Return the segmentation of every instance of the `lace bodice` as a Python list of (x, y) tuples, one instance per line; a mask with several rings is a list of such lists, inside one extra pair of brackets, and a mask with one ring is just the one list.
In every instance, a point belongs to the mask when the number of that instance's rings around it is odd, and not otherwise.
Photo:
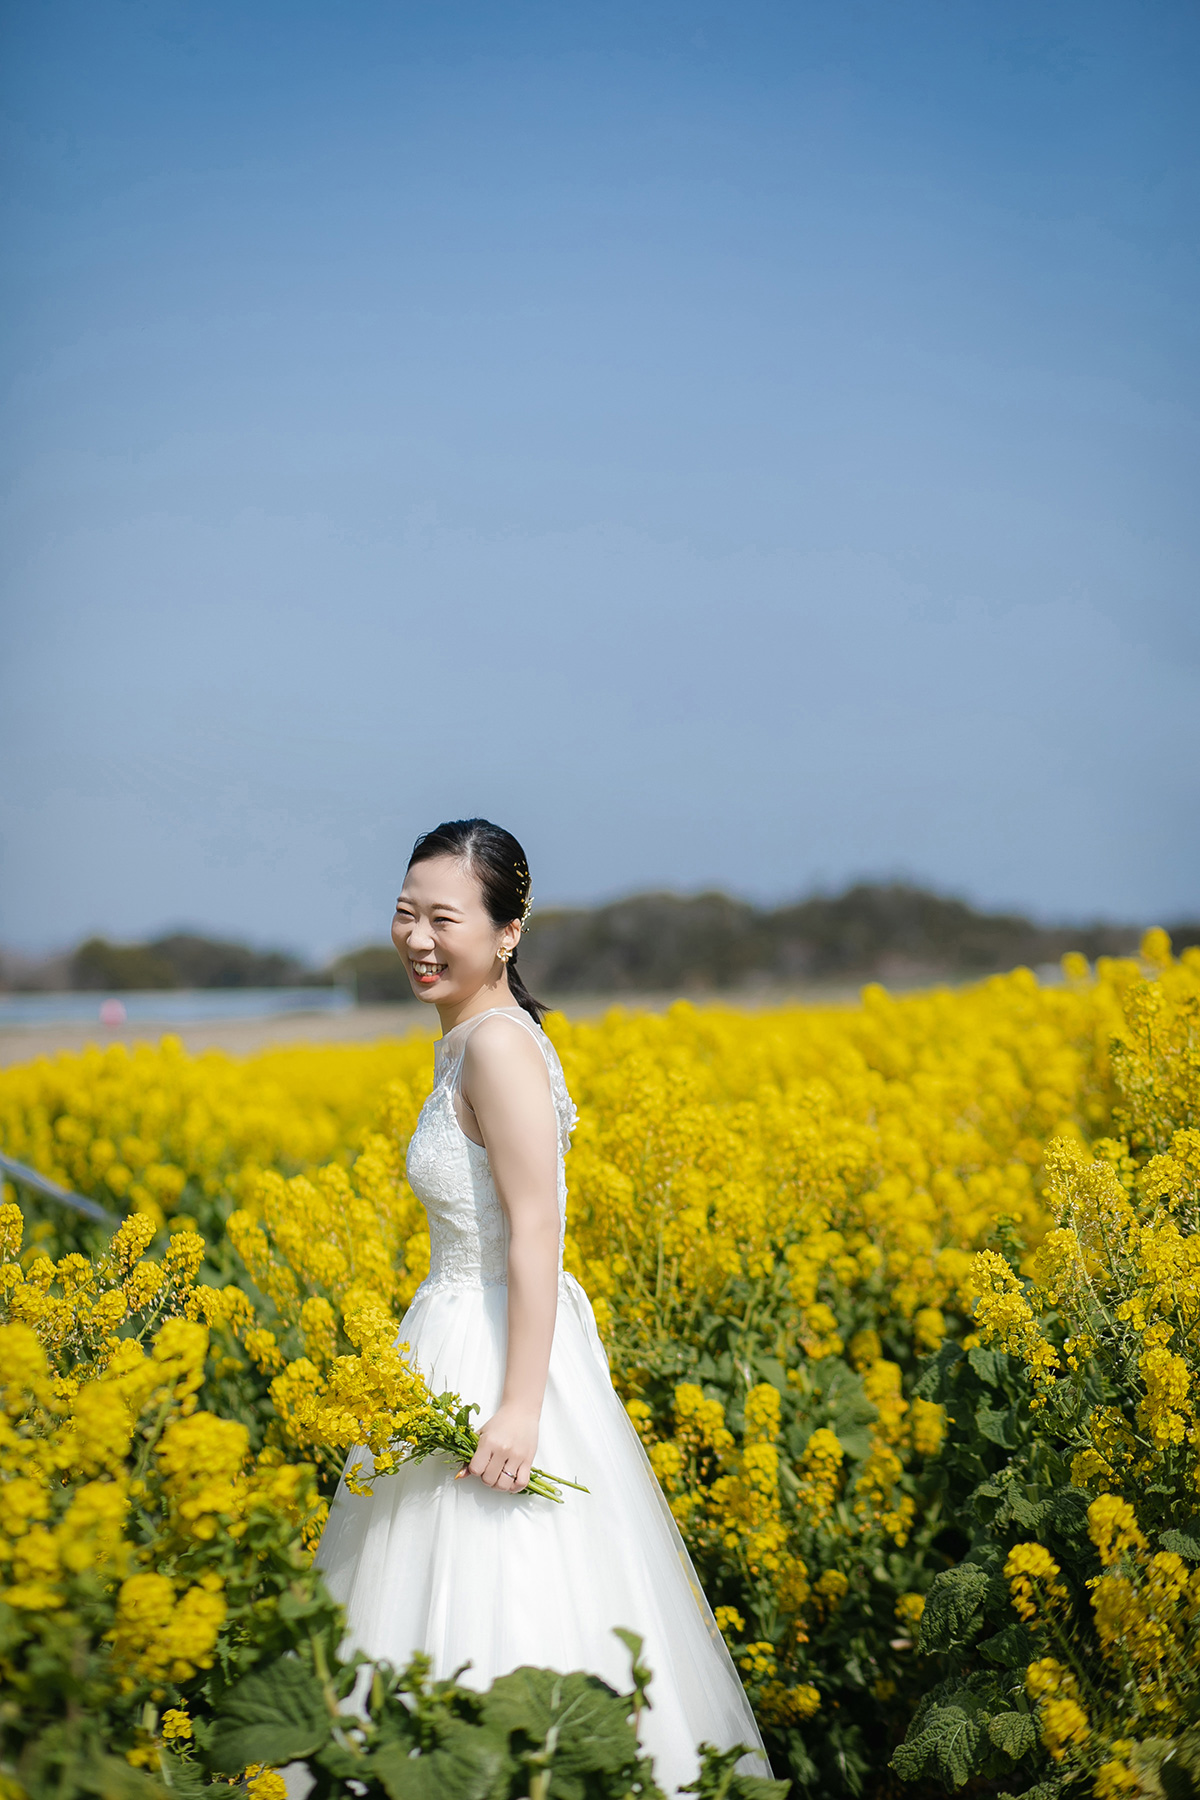
[(407, 1151), (406, 1168), (409, 1183), (426, 1209), (431, 1235), (431, 1273), (421, 1288), (448, 1283), (483, 1287), (507, 1282), (508, 1223), (495, 1188), (485, 1147), (472, 1141), (461, 1128), (455, 1106), (466, 1045), (473, 1029), (484, 1019), (501, 1015), (536, 1038), (546, 1062), (559, 1133), (558, 1194), (560, 1221), (560, 1269), (566, 1213), (565, 1157), (576, 1115), (557, 1054), (549, 1039), (524, 1011), (497, 1007), (460, 1023), (435, 1044), (435, 1084), (421, 1111)]

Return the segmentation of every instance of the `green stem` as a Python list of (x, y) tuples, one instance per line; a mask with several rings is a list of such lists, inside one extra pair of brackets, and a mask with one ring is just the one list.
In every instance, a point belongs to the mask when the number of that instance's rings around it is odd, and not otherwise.
[(151, 1430), (145, 1435), (134, 1471), (134, 1478), (139, 1480), (145, 1477), (151, 1452), (160, 1437), (173, 1403), (173, 1395), (169, 1392), (167, 1398), (162, 1402)]

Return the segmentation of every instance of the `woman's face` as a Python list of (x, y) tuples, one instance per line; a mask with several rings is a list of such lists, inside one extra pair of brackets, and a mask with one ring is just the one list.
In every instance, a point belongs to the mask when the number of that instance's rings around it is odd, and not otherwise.
[(419, 862), (408, 870), (392, 924), (392, 940), (407, 969), (414, 992), (420, 1000), (448, 1009), (462, 1005), (487, 986), (508, 988), (505, 967), (497, 953), (503, 948), (514, 948), (521, 934), (518, 922), (497, 927), (486, 911), (479, 882), (462, 860), (447, 854)]

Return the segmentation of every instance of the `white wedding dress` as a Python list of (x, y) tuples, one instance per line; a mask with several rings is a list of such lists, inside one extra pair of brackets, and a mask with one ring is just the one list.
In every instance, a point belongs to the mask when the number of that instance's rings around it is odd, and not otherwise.
[[(371, 1657), (402, 1667), (417, 1648), (429, 1654), (439, 1679), (470, 1663), (463, 1679), (479, 1689), (522, 1664), (595, 1673), (620, 1691), (628, 1688), (629, 1658), (613, 1627), (640, 1633), (654, 1677), (641, 1734), (666, 1792), (696, 1776), (698, 1742), (753, 1747), (739, 1765), (746, 1773), (769, 1774), (754, 1716), (638, 1435), (614, 1391), (589, 1301), (576, 1279), (560, 1271), (557, 1317), (536, 1458), (539, 1467), (587, 1486), (587, 1494), (565, 1488), (563, 1503), (493, 1490), (435, 1456), (381, 1479), (371, 1496), (354, 1496), (340, 1484), (316, 1561), (346, 1612), (350, 1642)], [(435, 1045), (435, 1083), (409, 1143), (406, 1174), (429, 1215), (432, 1267), (401, 1323), (400, 1337), (436, 1392), (451, 1389), (481, 1408), (476, 1425), (499, 1405), (505, 1369), (508, 1229), (484, 1148), (465, 1136), (454, 1104), (467, 1038), (482, 1018), (501, 1014), (534, 1037), (545, 1056), (559, 1127), (558, 1191), (561, 1220), (567, 1216), (564, 1157), (576, 1117), (556, 1051), (526, 1013), (504, 1007), (461, 1022)], [(360, 1449), (347, 1462), (368, 1460)]]

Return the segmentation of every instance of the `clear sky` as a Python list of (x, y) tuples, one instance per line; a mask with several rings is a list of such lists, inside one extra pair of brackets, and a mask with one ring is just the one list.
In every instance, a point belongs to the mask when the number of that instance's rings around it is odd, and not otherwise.
[(30, 950), (184, 924), (323, 954), (384, 930), (412, 836), (443, 817), (486, 812), (524, 838), (541, 903), (713, 885), (767, 900), (892, 873), (1043, 916), (1166, 919), (1200, 911), (1200, 637), (1197, 476), (1200, 11), (1185, 0), (130, 0), (4, 6), (5, 203), (0, 942)]

